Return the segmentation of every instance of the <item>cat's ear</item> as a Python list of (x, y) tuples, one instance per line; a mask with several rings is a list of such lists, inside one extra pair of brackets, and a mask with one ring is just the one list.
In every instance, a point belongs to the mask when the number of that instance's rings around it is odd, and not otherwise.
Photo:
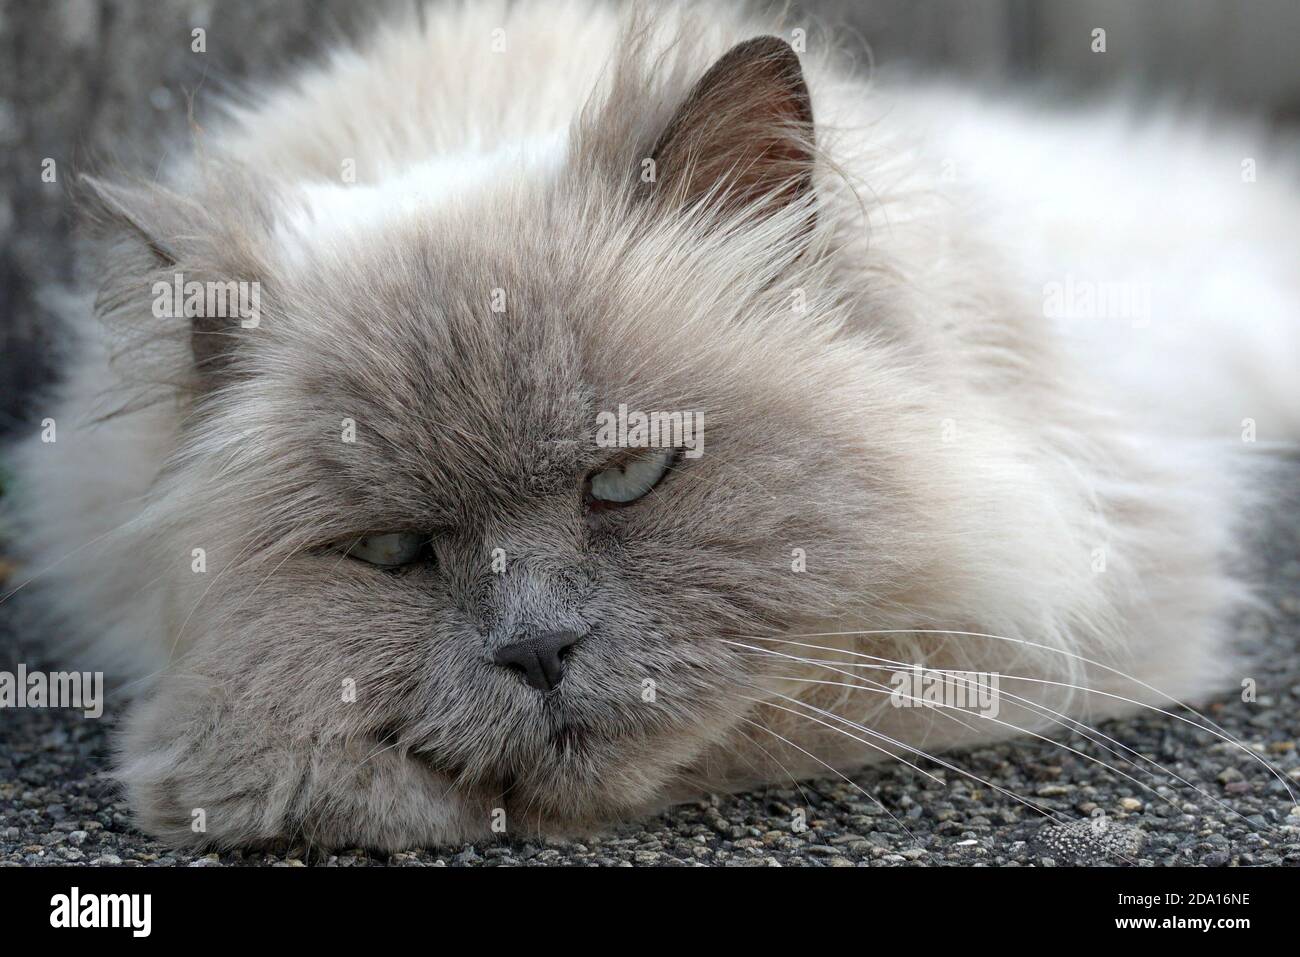
[(169, 237), (167, 204), (159, 191), (146, 187), (109, 182), (84, 173), (78, 179), (81, 195), (81, 205), (101, 233), (113, 233), (120, 242), (137, 245), (140, 252), (148, 254), (159, 268), (174, 266), (179, 257)]
[(652, 152), (656, 188), (660, 198), (680, 207), (702, 203), (723, 215), (747, 209), (765, 215), (811, 194), (814, 147), (814, 127), (811, 102), (798, 57), (786, 41), (766, 35), (737, 45), (717, 60), (694, 87), (661, 134)]
[[(112, 182), (84, 174), (79, 179), (81, 205), (93, 229), (110, 254), (101, 295), (101, 306), (132, 322), (149, 313), (166, 321), (188, 319), (188, 337), (196, 382), (203, 387), (213, 384), (227, 367), (238, 336), (236, 327), (251, 328), (248, 316), (233, 311), (246, 305), (246, 274), (250, 260), (246, 241), (223, 233), (223, 224), (201, 204), (156, 184)], [(169, 295), (160, 311), (156, 292), (146, 313), (139, 298), (147, 290), (187, 290), (193, 280), (206, 289), (220, 287), (223, 295)], [(260, 310), (260, 283), (255, 283), (257, 306)]]

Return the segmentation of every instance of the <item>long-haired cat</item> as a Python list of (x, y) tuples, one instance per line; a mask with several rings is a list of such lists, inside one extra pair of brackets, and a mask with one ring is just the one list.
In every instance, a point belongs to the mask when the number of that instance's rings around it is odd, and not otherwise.
[[(1168, 707), (1240, 682), (1224, 643), (1224, 619), (1249, 592), (1231, 573), (1236, 512), (1255, 488), (1260, 447), (1294, 433), (1299, 190), (1250, 126), (1206, 130), (1112, 110), (1058, 113), (989, 102), (942, 85), (868, 78), (824, 34), (714, 6), (625, 8), (587, 1), (432, 4), (205, 123), (191, 150), (153, 181), (87, 179), (103, 283), (68, 309), (76, 351), (50, 415), (58, 432), (16, 449), (15, 537), (50, 634), (67, 636), (69, 657), (122, 678), (119, 774), (142, 828), (180, 844), (246, 845), (302, 836), (323, 844), (402, 848), (507, 833), (578, 833), (689, 797), (1019, 734), (1061, 733), (1147, 703)], [(636, 421), (695, 423), (694, 445), (651, 441)]]

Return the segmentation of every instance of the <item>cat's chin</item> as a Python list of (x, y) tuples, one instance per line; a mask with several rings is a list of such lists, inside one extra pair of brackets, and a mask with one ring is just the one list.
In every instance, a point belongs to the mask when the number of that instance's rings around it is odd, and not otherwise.
[(686, 783), (695, 777), (690, 762), (698, 754), (697, 748), (688, 746), (700, 728), (680, 729), (665, 733), (613, 739), (593, 729), (570, 724), (552, 733), (544, 759), (501, 775), (499, 790), (511, 835), (571, 838), (602, 831), (616, 824), (656, 813), (680, 799), (698, 797), (699, 789)]
[(515, 839), (576, 837), (658, 809), (665, 804), (665, 794), (681, 768), (665, 758), (674, 750), (669, 739), (658, 741), (642, 736), (612, 738), (593, 728), (567, 723), (553, 730), (544, 742), (535, 742), (527, 757), (518, 754), (489, 766), (473, 767), (443, 760), (430, 753), (409, 752), (411, 758), (450, 783), (450, 790), (469, 803), (486, 809), (498, 836)]

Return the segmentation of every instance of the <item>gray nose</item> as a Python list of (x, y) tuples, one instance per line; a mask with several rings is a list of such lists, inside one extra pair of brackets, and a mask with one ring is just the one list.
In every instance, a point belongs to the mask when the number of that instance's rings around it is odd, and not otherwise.
[(571, 631), (550, 631), (510, 644), (496, 651), (494, 663), (518, 672), (529, 685), (543, 692), (549, 692), (559, 685), (563, 677), (564, 653), (580, 640), (581, 634)]

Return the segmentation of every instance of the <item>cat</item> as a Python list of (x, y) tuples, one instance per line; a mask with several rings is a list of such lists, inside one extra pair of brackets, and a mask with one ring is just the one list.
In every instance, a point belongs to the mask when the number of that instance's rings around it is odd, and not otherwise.
[[(226, 102), (155, 180), (86, 176), (82, 188), (102, 281), (67, 304), (74, 353), (47, 416), (54, 435), (28, 437), (12, 454), (16, 486), (7, 507), (29, 601), (80, 668), (93, 663), (120, 681), (116, 771), (140, 828), (182, 847), (254, 847), (287, 840), (392, 850), (507, 835), (580, 834), (698, 797), (1021, 735), (1062, 733), (1145, 705), (1198, 700), (1242, 680), (1224, 623), (1251, 595), (1237, 571), (1239, 515), (1268, 492), (1264, 451), (1295, 436), (1296, 189), (1252, 125), (1139, 120), (1122, 106), (1053, 111), (908, 77), (867, 76), (830, 34), (719, 4), (635, 6), (559, 1), (427, 5), (246, 100)], [(695, 422), (701, 443), (684, 450), (674, 427)], [(1243, 183), (1243, 156), (1270, 171)]]

